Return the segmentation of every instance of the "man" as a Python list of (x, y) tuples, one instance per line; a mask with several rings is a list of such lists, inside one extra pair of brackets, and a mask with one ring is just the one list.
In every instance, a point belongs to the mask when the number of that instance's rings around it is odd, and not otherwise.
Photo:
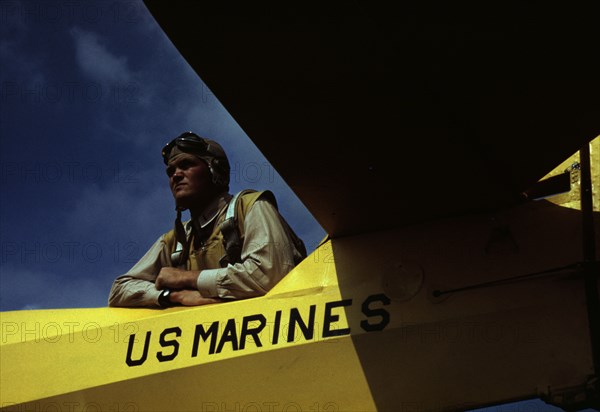
[[(225, 153), (220, 144), (187, 131), (168, 143), (162, 151), (171, 190), (175, 200), (177, 212), (175, 229), (161, 236), (134, 267), (114, 281), (109, 298), (109, 306), (167, 307), (174, 305), (194, 306), (264, 295), (288, 273), (307, 254), (304, 245), (277, 211), (275, 200), (270, 192), (245, 191), (235, 196), (228, 194), (230, 167)], [(190, 209), (191, 219), (184, 226), (181, 221), (181, 210)]]

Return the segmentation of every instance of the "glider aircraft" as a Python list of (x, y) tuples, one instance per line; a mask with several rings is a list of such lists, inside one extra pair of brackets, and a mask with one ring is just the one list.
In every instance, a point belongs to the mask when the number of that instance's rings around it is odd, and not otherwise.
[(334, 2), (264, 5), (146, 0), (145, 4), (174, 45), (269, 160), (329, 234), (315, 250), (264, 297), (193, 308), (174, 307), (164, 310), (105, 308), (2, 312), (1, 405), (5, 410), (218, 411), (459, 411), (536, 397), (568, 411), (600, 407), (600, 306), (598, 299), (600, 208), (600, 55), (597, 51), (597, 10), (578, 2), (501, 4), (495, 7), (448, 2), (432, 7), (424, 3)]

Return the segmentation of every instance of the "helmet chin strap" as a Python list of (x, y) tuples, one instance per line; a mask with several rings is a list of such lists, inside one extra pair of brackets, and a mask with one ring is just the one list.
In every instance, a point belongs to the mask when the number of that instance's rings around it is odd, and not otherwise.
[(182, 207), (178, 206), (176, 207), (177, 215), (174, 226), (175, 238), (177, 243), (175, 251), (171, 255), (171, 261), (173, 266), (176, 267), (186, 264), (188, 257), (189, 252), (189, 248), (187, 242), (187, 237), (181, 219), (182, 211), (187, 209)]

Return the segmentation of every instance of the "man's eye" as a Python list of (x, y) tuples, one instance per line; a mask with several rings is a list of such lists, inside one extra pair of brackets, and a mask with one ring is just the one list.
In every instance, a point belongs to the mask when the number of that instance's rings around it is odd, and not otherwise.
[(166, 173), (168, 177), (171, 177), (174, 173), (175, 169), (171, 167), (169, 167), (166, 169)]

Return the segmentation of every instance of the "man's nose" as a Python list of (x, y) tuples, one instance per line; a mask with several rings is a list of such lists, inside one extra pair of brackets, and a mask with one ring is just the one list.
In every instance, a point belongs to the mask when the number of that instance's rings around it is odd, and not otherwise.
[(174, 172), (172, 176), (172, 178), (174, 181), (178, 181), (182, 179), (183, 177), (183, 172), (181, 169), (177, 168)]

